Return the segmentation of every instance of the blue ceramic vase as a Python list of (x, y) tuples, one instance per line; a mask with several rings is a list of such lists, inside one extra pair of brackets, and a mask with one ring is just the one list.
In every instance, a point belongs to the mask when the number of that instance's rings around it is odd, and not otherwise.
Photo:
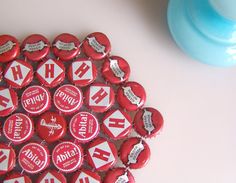
[(180, 48), (189, 55), (194, 58), (204, 63), (219, 66), (231, 66), (236, 64), (236, 0), (170, 0), (168, 8), (168, 23), (170, 31), (174, 39)]

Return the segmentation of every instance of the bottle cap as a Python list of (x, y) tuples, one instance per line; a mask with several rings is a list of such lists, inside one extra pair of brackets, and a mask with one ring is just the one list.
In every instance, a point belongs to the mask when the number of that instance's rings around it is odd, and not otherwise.
[(53, 42), (52, 50), (55, 56), (59, 58), (60, 60), (64, 61), (68, 61), (74, 59), (80, 52), (80, 42), (78, 39), (78, 38), (71, 34), (67, 33), (63, 33), (63, 34), (58, 35)]
[(44, 171), (37, 179), (36, 183), (67, 183), (67, 181), (65, 177), (62, 173), (58, 172), (59, 171), (49, 169), (49, 170)]
[(19, 44), (16, 38), (10, 35), (0, 35), (0, 62), (4, 63), (7, 62), (11, 61), (18, 57), (20, 53), (20, 49)]
[(34, 61), (39, 61), (44, 58), (49, 54), (50, 48), (50, 44), (48, 40), (43, 35), (37, 34), (33, 34), (27, 37), (26, 37), (22, 44), (22, 51), (24, 56), (28, 59)]
[(90, 84), (96, 79), (97, 75), (97, 69), (95, 65), (91, 60), (84, 58), (80, 58), (73, 62), (72, 63), (69, 68), (68, 75), (69, 80), (74, 84), (78, 86), (82, 87), (86, 86)]
[(81, 169), (83, 170), (81, 170), (73, 175), (71, 182), (72, 183), (101, 183), (101, 177), (96, 173), (89, 170)]
[(142, 137), (149, 138), (154, 137), (159, 133), (163, 126), (164, 120), (163, 122), (163, 118), (161, 114), (158, 110), (155, 109), (150, 107), (146, 107), (138, 111), (135, 116), (134, 121), (134, 127), (137, 133), (141, 135)]
[(120, 152), (120, 158), (121, 160), (125, 165), (126, 166), (132, 169), (138, 169), (144, 167), (148, 162), (150, 158), (150, 149), (148, 145), (145, 141), (140, 138), (134, 137), (128, 139), (121, 145)]
[(27, 176), (23, 174), (21, 174), (17, 172), (13, 172), (4, 179), (3, 183), (32, 183), (31, 179)]
[(5, 145), (7, 144), (0, 143), (0, 175), (6, 174), (6, 173), (11, 171), (15, 167), (16, 159), (16, 155), (13, 148), (10, 146)]
[(110, 57), (105, 59), (105, 60), (102, 67), (102, 76), (108, 81), (113, 84), (119, 84), (123, 82), (127, 81), (130, 75), (130, 67), (126, 60), (120, 57), (116, 56), (112, 56)]
[(63, 116), (55, 112), (46, 112), (40, 116), (37, 124), (36, 125), (36, 129), (38, 134), (40, 138), (44, 139), (46, 142), (51, 143), (57, 141), (65, 136), (67, 128), (67, 124), (66, 121)]
[(100, 32), (94, 32), (96, 33), (89, 34), (85, 39), (82, 44), (84, 53), (90, 58), (94, 60), (100, 60), (104, 58), (108, 55), (111, 50), (111, 45), (109, 40), (107, 36), (104, 34)]
[(22, 92), (21, 101), (22, 106), (25, 110), (25, 111), (33, 115), (38, 115), (48, 110), (51, 106), (51, 101), (50, 92), (45, 88), (41, 86), (37, 85), (33, 85), (25, 89), (23, 93)]
[(33, 136), (34, 130), (34, 126), (32, 120), (26, 115), (22, 113), (15, 113), (7, 118), (5, 121), (3, 128), (3, 132), (6, 138), (14, 144), (16, 145), (27, 141)]
[(132, 129), (132, 120), (130, 116), (127, 112), (124, 111), (119, 109), (115, 109), (117, 110), (111, 110), (106, 114), (105, 115), (102, 121), (102, 127), (101, 127), (104, 133), (109, 136), (109, 138), (116, 140), (124, 138), (128, 136)]
[(88, 112), (80, 112), (75, 115), (74, 115), (70, 121), (69, 128), (71, 135), (81, 143), (85, 143), (90, 141), (95, 138), (98, 135), (100, 127), (97, 119), (95, 116)]
[(15, 91), (12, 89), (1, 87), (0, 88), (0, 117), (4, 117), (7, 116), (16, 110), (18, 106), (18, 97)]
[(80, 168), (83, 162), (83, 155), (82, 148), (78, 145), (74, 143), (67, 141), (66, 141), (58, 144), (54, 149), (52, 153), (52, 161), (56, 168), (65, 173), (70, 173), (75, 171)]
[(121, 86), (120, 86), (117, 92), (117, 100), (121, 107), (129, 111), (135, 111), (140, 108), (145, 104), (146, 98), (146, 94), (145, 90), (139, 83), (135, 82), (128, 82)]
[(57, 109), (61, 112), (67, 115), (71, 114), (79, 110), (82, 105), (83, 101), (83, 97), (82, 92), (79, 88), (73, 85), (69, 84), (67, 84), (60, 86), (55, 92), (53, 98), (54, 104)]
[(98, 171), (106, 171), (111, 168), (115, 165), (118, 159), (117, 150), (115, 145), (113, 144), (115, 143), (110, 142), (103, 138), (98, 138), (94, 140), (89, 144), (87, 152), (87, 160), (88, 164), (94, 168)]
[(21, 88), (26, 86), (30, 84), (33, 79), (33, 68), (28, 62), (20, 60), (14, 60), (14, 61), (8, 64), (6, 68), (4, 73), (4, 77), (9, 86), (10, 86), (14, 88)]
[(85, 95), (85, 103), (89, 109), (90, 109), (95, 112), (104, 112), (111, 108), (115, 101), (115, 95), (114, 91), (111, 86), (108, 85), (103, 83), (95, 83), (91, 85), (90, 85), (88, 89), (86, 90)]
[(129, 170), (124, 168), (117, 168), (113, 169), (107, 172), (103, 182), (106, 183), (135, 183), (135, 180), (133, 176)]
[(48, 167), (50, 163), (49, 152), (47, 148), (42, 145), (38, 143), (31, 142), (23, 146), (20, 151), (18, 157), (18, 161), (21, 168), (28, 173), (32, 174), (36, 174), (42, 171)]
[(58, 61), (51, 59), (47, 59), (47, 60), (39, 64), (36, 72), (36, 76), (41, 84), (47, 87), (52, 88), (58, 85), (64, 81), (65, 75), (65, 68), (63, 64), (59, 61)]

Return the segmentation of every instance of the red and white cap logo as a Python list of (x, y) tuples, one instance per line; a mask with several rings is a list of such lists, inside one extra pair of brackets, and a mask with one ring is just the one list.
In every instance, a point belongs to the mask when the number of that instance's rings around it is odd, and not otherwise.
[(23, 146), (19, 153), (18, 160), (19, 164), (23, 170), (27, 172), (32, 174), (41, 172), (43, 170), (49, 165), (49, 154), (47, 149), (41, 145), (37, 143), (28, 143), (27, 145)]
[(22, 143), (28, 139), (33, 135), (33, 123), (31, 119), (29, 117), (22, 113), (16, 113), (7, 118), (4, 124), (3, 128), (3, 132), (7, 139), (11, 141), (15, 144), (19, 144)]
[(104, 117), (103, 124), (103, 131), (110, 137), (114, 139), (118, 139), (123, 138), (128, 135), (132, 128), (131, 121), (132, 123), (132, 120), (130, 116), (125, 112), (118, 109), (116, 110), (111, 111)]
[(101, 179), (99, 175), (97, 173), (89, 171), (90, 170), (81, 170), (81, 171), (74, 175), (72, 179), (72, 183), (101, 183)]
[(70, 131), (70, 132), (74, 138), (83, 143), (87, 142), (93, 139), (98, 135), (99, 129), (99, 125), (98, 121), (95, 116), (90, 113), (86, 112), (79, 112), (71, 119), (69, 127)]
[(31, 86), (26, 89), (23, 93), (21, 99), (21, 103), (24, 109), (29, 113), (34, 115), (35, 114), (39, 114), (47, 110), (50, 106), (51, 102), (50, 97), (50, 93), (44, 88), (40, 86), (36, 85), (35, 86)]
[(71, 142), (62, 142), (55, 147), (52, 154), (52, 160), (54, 164), (60, 171), (68, 173), (76, 171), (81, 165), (83, 160), (83, 156), (82, 152), (81, 147)]
[(70, 114), (75, 112), (79, 110), (82, 104), (83, 100), (82, 100), (83, 98), (81, 90), (77, 87), (73, 85), (67, 84), (60, 87), (55, 91), (53, 99), (54, 100), (54, 104), (58, 110), (66, 114)]
[(24, 61), (20, 60), (16, 60), (7, 65), (4, 76), (8, 84), (13, 87), (17, 88), (21, 88), (27, 85), (32, 81), (33, 77), (33, 70), (32, 66), (28, 63)]
[(25, 180), (24, 176), (21, 177), (13, 178), (9, 180), (4, 180), (4, 182), (2, 183), (27, 183)]
[(13, 169), (15, 165), (15, 154), (14, 150), (10, 147), (5, 146), (7, 145), (1, 144), (0, 145), (0, 175), (5, 173)]
[(96, 84), (91, 85), (86, 92), (86, 98), (85, 100), (89, 108), (96, 112), (103, 112), (108, 110), (114, 103), (115, 102), (114, 93), (113, 89), (108, 85), (100, 83), (94, 83)]
[(89, 157), (88, 163), (99, 171), (105, 171), (112, 167), (116, 163), (117, 159), (117, 152), (116, 148), (114, 144), (105, 140), (99, 138), (91, 143), (88, 150), (88, 159)]
[(4, 88), (0, 88), (0, 116), (6, 116), (10, 114), (17, 108), (18, 104), (18, 98), (16, 92), (12, 89)]
[(48, 170), (46, 171), (38, 177), (37, 181), (35, 182), (40, 183), (65, 183), (67, 182), (65, 176), (61, 173), (54, 170)]
[(63, 64), (58, 61), (52, 60), (53, 59), (48, 59), (48, 60), (39, 65), (38, 69), (37, 70), (36, 75), (41, 83), (42, 84), (48, 87), (54, 87), (61, 83), (64, 80), (65, 76), (65, 68)]
[(69, 69), (69, 78), (75, 85), (82, 86), (80, 87), (86, 86), (92, 83), (96, 78), (97, 74), (97, 70), (95, 65), (90, 60), (86, 59), (79, 59), (75, 61), (71, 64), (71, 65)]

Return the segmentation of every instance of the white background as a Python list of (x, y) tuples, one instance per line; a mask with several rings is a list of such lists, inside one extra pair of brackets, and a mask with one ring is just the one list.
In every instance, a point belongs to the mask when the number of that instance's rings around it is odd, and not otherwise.
[(163, 113), (165, 120), (165, 127), (161, 135), (154, 139), (148, 140), (152, 151), (151, 161), (143, 170), (133, 171), (137, 183), (203, 183), (236, 183), (236, 67), (228, 68), (219, 68), (206, 65), (194, 61), (179, 50), (169, 34), (166, 22), (166, 0), (58, 0), (0, 0), (0, 34), (12, 34), (22, 41), (24, 37), (32, 33), (42, 33), (52, 41), (57, 34), (64, 32), (69, 32), (78, 36), (82, 40), (89, 32), (101, 31), (107, 34), (111, 41), (113, 54), (124, 57), (130, 64), (132, 70), (131, 79), (140, 82), (146, 89), (148, 96), (147, 105), (155, 107)]

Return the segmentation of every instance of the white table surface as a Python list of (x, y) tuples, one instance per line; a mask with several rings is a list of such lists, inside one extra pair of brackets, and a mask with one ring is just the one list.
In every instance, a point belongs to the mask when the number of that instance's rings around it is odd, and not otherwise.
[(130, 63), (132, 70), (131, 79), (140, 82), (146, 89), (148, 97), (147, 105), (155, 107), (163, 113), (165, 120), (165, 127), (161, 135), (154, 139), (148, 140), (152, 153), (151, 161), (145, 168), (133, 171), (137, 183), (204, 183), (236, 183), (236, 67), (226, 68), (218, 68), (202, 64), (195, 61), (183, 54), (173, 41), (168, 31), (166, 20), (166, 14), (167, 0), (69, 0), (0, 0), (0, 35), (5, 33), (14, 35), (21, 41), (28, 35), (32, 33), (42, 33), (52, 41), (57, 34), (64, 32), (70, 32), (82, 39), (90, 32), (99, 31), (106, 33), (112, 42), (112, 53), (124, 57)]

